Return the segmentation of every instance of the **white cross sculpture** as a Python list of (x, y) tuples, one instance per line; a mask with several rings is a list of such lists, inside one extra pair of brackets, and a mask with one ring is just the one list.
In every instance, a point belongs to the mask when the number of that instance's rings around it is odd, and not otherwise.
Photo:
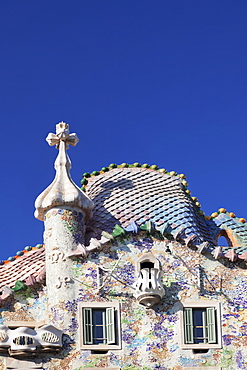
[(78, 136), (74, 133), (70, 134), (69, 131), (69, 125), (66, 123), (62, 121), (56, 125), (56, 134), (50, 133), (48, 135), (46, 139), (46, 140), (50, 146), (56, 145), (56, 148), (59, 149), (60, 142), (63, 141), (66, 143), (66, 149), (68, 149), (69, 145), (74, 146), (76, 146), (79, 141), (79, 140)]

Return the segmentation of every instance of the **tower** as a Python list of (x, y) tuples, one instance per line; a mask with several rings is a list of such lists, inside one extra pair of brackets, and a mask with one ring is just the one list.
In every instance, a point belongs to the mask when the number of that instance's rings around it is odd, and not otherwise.
[(46, 274), (48, 305), (48, 314), (50, 322), (55, 322), (54, 312), (59, 310), (65, 322), (66, 318), (60, 309), (65, 297), (67, 301), (72, 301), (77, 290), (75, 286), (78, 282), (73, 277), (71, 256), (79, 254), (82, 255), (86, 254), (86, 250), (84, 246), (85, 228), (85, 222), (89, 220), (92, 215), (93, 203), (80, 189), (73, 181), (70, 175), (71, 163), (67, 151), (69, 145), (74, 146), (80, 141), (75, 133), (69, 134), (69, 125), (63, 122), (56, 124), (56, 134), (50, 133), (47, 137), (47, 141), (51, 146), (55, 145), (59, 152), (55, 162), (56, 175), (54, 180), (37, 198), (35, 204), (36, 209), (35, 213), (35, 217), (44, 222), (45, 227), (44, 236), (44, 240), (46, 252)]

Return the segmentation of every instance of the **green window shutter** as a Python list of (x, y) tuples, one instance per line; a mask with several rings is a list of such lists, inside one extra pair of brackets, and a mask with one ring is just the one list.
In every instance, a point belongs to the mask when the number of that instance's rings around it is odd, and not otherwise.
[(211, 307), (206, 309), (207, 320), (208, 334), (208, 343), (216, 343), (216, 331), (215, 314), (215, 308), (213, 307)]
[(193, 314), (192, 316), (193, 311), (192, 308), (184, 308), (184, 324), (185, 340), (185, 344), (192, 344), (194, 343), (193, 332)]
[(114, 344), (115, 342), (115, 332), (114, 315), (114, 308), (112, 307), (110, 308), (106, 308), (106, 330), (107, 344)]
[(92, 314), (92, 309), (90, 308), (84, 308), (83, 311), (83, 334), (84, 344), (93, 344), (93, 333)]
[(208, 334), (207, 327), (207, 317), (206, 310), (202, 310), (202, 317), (203, 327), (203, 331), (204, 343), (208, 343), (207, 332)]

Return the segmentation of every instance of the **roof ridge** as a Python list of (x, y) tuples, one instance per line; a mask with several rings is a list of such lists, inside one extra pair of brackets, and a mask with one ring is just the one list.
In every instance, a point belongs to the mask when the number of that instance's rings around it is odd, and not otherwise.
[(37, 244), (37, 245), (33, 247), (31, 246), (27, 246), (21, 251), (17, 251), (15, 256), (12, 256), (10, 257), (6, 260), (0, 260), (0, 265), (4, 265), (14, 261), (18, 258), (25, 254), (26, 253), (33, 250), (37, 250), (42, 248), (43, 246), (44, 248), (44, 244)]
[(225, 214), (232, 218), (233, 218), (237, 221), (244, 224), (245, 222), (246, 224), (246, 219), (241, 217), (240, 218), (235, 215), (236, 214), (232, 212), (228, 212), (225, 208), (219, 208), (218, 211), (213, 212), (211, 215), (205, 216), (206, 221), (207, 220), (211, 220), (216, 218), (221, 214)]

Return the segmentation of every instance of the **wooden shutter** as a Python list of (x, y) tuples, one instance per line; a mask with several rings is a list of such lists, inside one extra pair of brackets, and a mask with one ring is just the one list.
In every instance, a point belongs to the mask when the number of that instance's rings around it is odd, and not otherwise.
[(92, 308), (84, 308), (83, 311), (83, 334), (84, 344), (93, 344), (93, 332), (92, 313)]
[(213, 307), (211, 307), (206, 309), (207, 320), (208, 334), (208, 343), (216, 343), (216, 331), (215, 314), (215, 308)]
[(106, 308), (106, 330), (107, 344), (115, 344), (115, 331), (114, 314), (114, 307), (110, 307), (112, 308)]
[(184, 308), (184, 336), (185, 344), (192, 344), (194, 343), (193, 330), (193, 313), (192, 308)]
[(203, 337), (204, 337), (203, 341), (204, 343), (208, 343), (208, 338), (207, 323), (207, 315), (206, 310), (202, 310), (201, 312), (202, 314), (203, 330)]

